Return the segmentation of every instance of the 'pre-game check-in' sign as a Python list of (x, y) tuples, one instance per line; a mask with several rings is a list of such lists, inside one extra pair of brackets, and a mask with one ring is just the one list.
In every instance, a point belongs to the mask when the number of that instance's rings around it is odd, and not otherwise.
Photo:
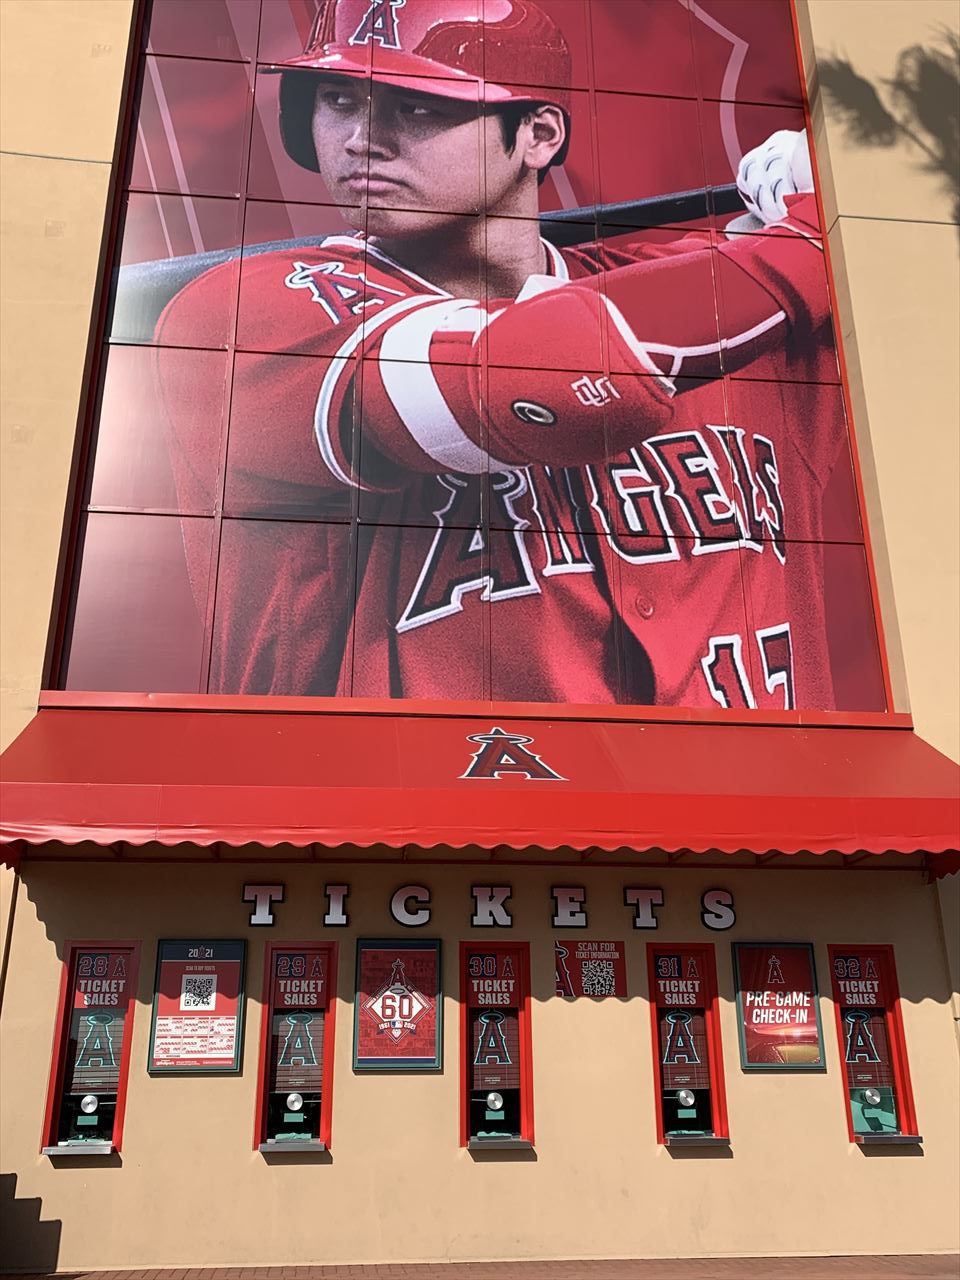
[(738, 943), (733, 945), (741, 1058), (744, 1070), (824, 1070), (825, 1066), (813, 948), (807, 943)]
[(207, 1072), (238, 1073), (241, 1059), (245, 943), (241, 940), (160, 940), (158, 952), (148, 1069), (151, 1074), (170, 1072)]
[(554, 942), (556, 994), (561, 997), (623, 997), (627, 996), (624, 944), (618, 941), (563, 940)]
[(441, 1035), (442, 1019), (440, 993), (440, 940), (418, 939), (391, 941), (359, 940), (357, 944), (354, 1062), (354, 1070), (438, 1070), (442, 1067)]

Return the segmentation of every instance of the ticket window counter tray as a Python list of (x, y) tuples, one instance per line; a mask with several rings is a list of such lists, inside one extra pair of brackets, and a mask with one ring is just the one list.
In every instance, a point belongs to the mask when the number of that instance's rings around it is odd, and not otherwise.
[(664, 1142), (666, 1146), (730, 1147), (730, 1137), (701, 1133), (691, 1133), (687, 1134), (675, 1133), (669, 1133), (665, 1135)]
[(116, 1154), (117, 1149), (111, 1141), (78, 1141), (76, 1142), (65, 1142), (61, 1144), (42, 1146), (41, 1154), (50, 1157), (87, 1157), (110, 1156)]
[(485, 1138), (471, 1135), (467, 1143), (467, 1150), (473, 1152), (484, 1151), (526, 1150), (531, 1151), (535, 1149), (533, 1143), (521, 1137), (510, 1137), (506, 1136)]
[(860, 1134), (855, 1135), (855, 1142), (859, 1145), (913, 1145), (918, 1146), (924, 1144), (922, 1135), (881, 1132), (882, 1133)]
[(327, 1144), (323, 1140), (291, 1138), (289, 1139), (268, 1139), (258, 1144), (258, 1149), (261, 1153), (268, 1154), (293, 1153), (321, 1153), (327, 1151)]

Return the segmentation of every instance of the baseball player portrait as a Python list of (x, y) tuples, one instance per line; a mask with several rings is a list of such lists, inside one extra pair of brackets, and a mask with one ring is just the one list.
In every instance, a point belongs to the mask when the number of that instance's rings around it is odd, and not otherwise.
[[(570, 151), (599, 129), (588, 90), (575, 87), (569, 41), (546, 4), (514, 0), (321, 0), (303, 51), (258, 67), (256, 79), (277, 93), (276, 138), (343, 228), (262, 244), (245, 235), (243, 251), (181, 261), (151, 315), (155, 386), (182, 511), (197, 508), (198, 421), (217, 414), (218, 387), (185, 371), (181, 350), (222, 347), (220, 316), (236, 301), (220, 534), (212, 574), (209, 548), (184, 519), (185, 561), (201, 618), (209, 619), (209, 692), (785, 709), (882, 706), (882, 687), (809, 151), (804, 129), (775, 129), (739, 156), (721, 213), (717, 190), (687, 193), (658, 220), (648, 198), (673, 192), (636, 191), (636, 206), (593, 203), (558, 214), (540, 209), (548, 182), (561, 191)], [(625, 157), (665, 142), (623, 133)]]

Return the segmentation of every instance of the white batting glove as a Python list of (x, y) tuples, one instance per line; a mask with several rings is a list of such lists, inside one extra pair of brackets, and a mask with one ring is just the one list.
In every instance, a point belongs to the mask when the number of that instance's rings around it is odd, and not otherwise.
[(737, 187), (749, 212), (766, 224), (780, 221), (788, 215), (784, 199), (789, 195), (813, 192), (812, 171), (806, 133), (801, 131), (780, 130), (771, 135), (763, 144), (747, 153), (741, 161), (737, 175)]

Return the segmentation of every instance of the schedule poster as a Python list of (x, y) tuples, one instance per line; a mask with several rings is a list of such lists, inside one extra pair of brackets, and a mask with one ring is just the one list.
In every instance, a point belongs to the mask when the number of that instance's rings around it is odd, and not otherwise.
[(627, 993), (624, 945), (622, 941), (565, 940), (554, 944), (556, 995), (567, 998), (588, 997), (625, 997)]
[(208, 1072), (239, 1073), (241, 1063), (245, 943), (241, 940), (160, 940), (158, 952), (148, 1069), (151, 1074)]
[(442, 1066), (441, 1039), (440, 941), (423, 939), (415, 941), (389, 941), (359, 940), (357, 946), (354, 1070), (440, 1070)]
[(739, 943), (733, 945), (741, 1058), (743, 1069), (804, 1071), (825, 1069), (825, 1064), (813, 950), (808, 943)]

